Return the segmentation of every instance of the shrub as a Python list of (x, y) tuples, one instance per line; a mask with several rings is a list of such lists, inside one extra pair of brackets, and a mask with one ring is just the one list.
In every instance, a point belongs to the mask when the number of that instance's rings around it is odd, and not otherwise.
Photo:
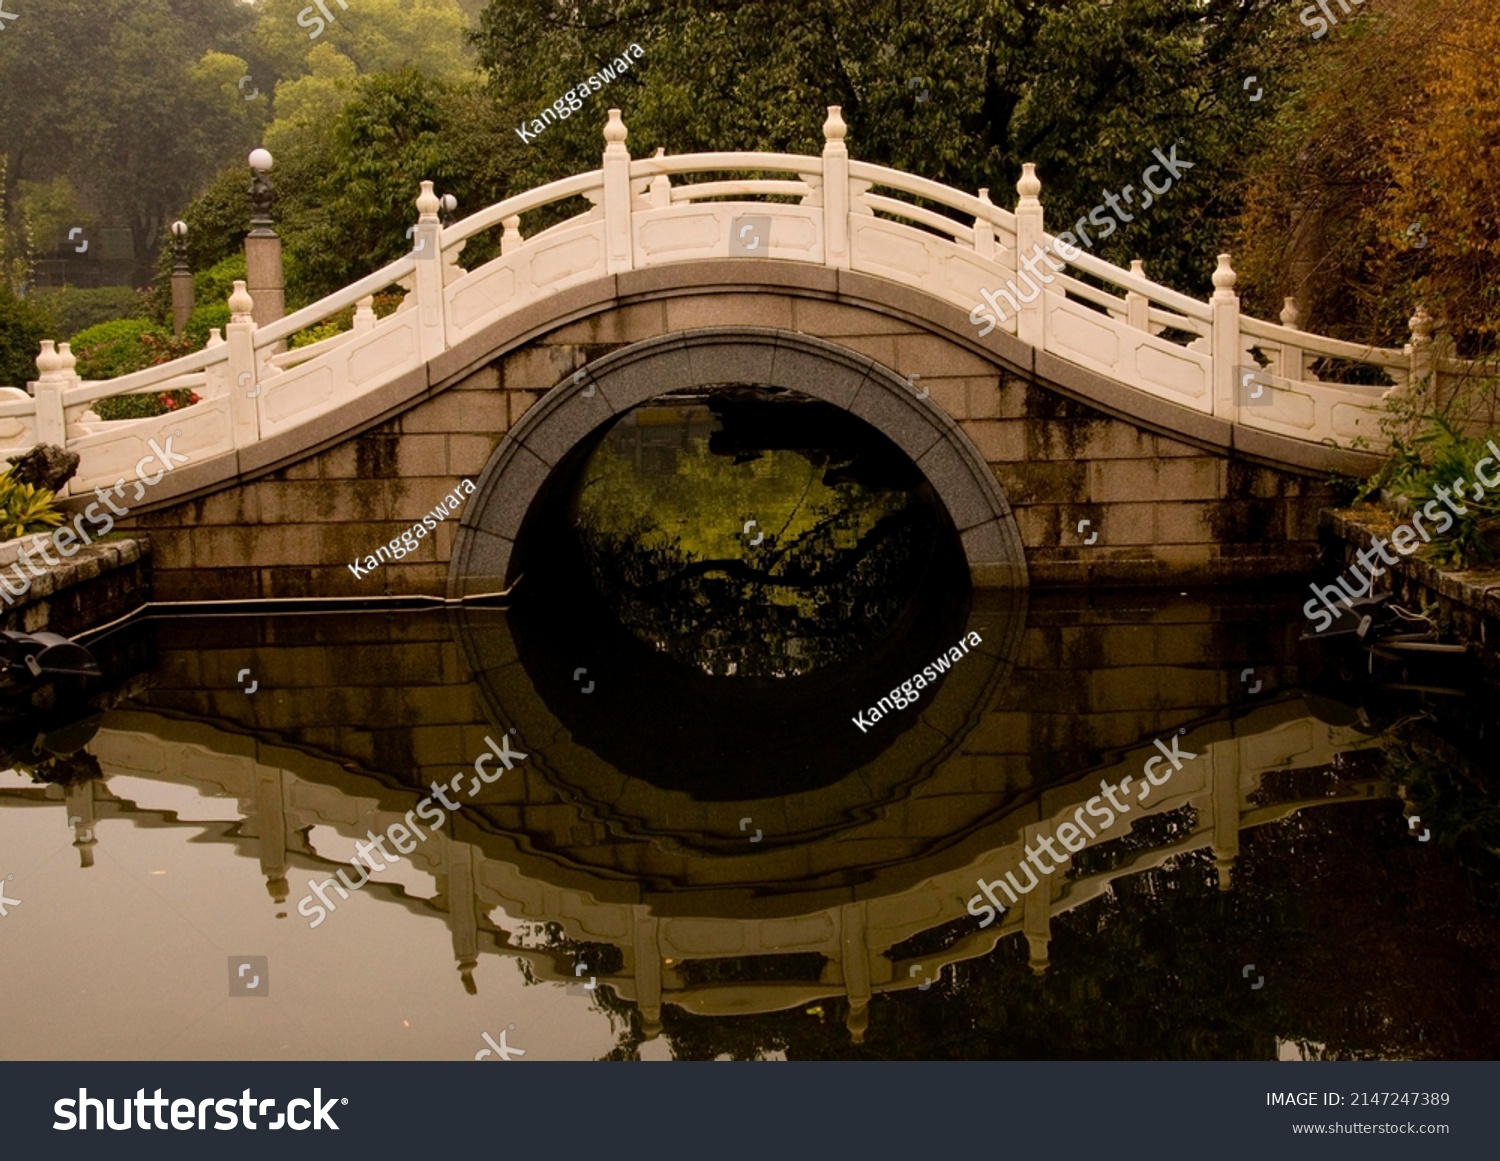
[(195, 310), (217, 304), (225, 308), (227, 315), (227, 300), (233, 289), (233, 281), (247, 279), (244, 253), (232, 254), (216, 263), (207, 270), (194, 275), (194, 294)]
[(55, 334), (55, 321), (47, 311), (33, 300), (18, 298), (0, 284), (0, 386), (13, 386), (24, 390), (27, 383), (37, 378), (38, 372), (35, 361), (40, 351), (40, 341)]
[(50, 490), (16, 482), (8, 469), (0, 475), (0, 538), (11, 539), (61, 525), (63, 518), (62, 513), (54, 506), (54, 495)]
[(195, 350), (206, 346), (211, 328), (218, 327), (223, 338), (230, 316), (227, 301), (202, 303), (196, 306), (189, 318), (184, 329), (184, 334), (192, 343)]
[[(1468, 480), (1477, 461), (1489, 455), (1484, 438), (1466, 436), (1438, 415), (1426, 414), (1404, 431), (1393, 431), (1391, 456), (1377, 473), (1364, 483), (1358, 499), (1381, 497), (1401, 515), (1413, 507), (1421, 508), (1433, 495), (1435, 486), (1451, 486), (1459, 477)], [(1445, 534), (1432, 536), (1432, 562), (1440, 566), (1461, 567), (1494, 560), (1500, 552), (1500, 498), (1490, 494), (1476, 499), (1472, 492), (1457, 501), (1465, 514), (1455, 514), (1453, 527)]]
[(98, 400), (93, 405), (93, 410), (103, 420), (110, 421), (150, 417), (163, 414), (198, 402), (200, 398), (196, 393), (186, 389), (179, 389), (167, 392), (118, 395)]
[(39, 291), (33, 297), (56, 318), (58, 336), (69, 340), (78, 333), (101, 323), (140, 316), (144, 310), (140, 293), (128, 287), (108, 287), (85, 289), (68, 286), (59, 289)]
[(297, 349), (333, 337), (349, 329), (352, 325), (353, 310), (350, 308), (318, 324), (305, 328), (291, 336), (289, 340), (289, 349)]
[(155, 361), (155, 351), (142, 342), (143, 336), (152, 335), (160, 339), (169, 337), (166, 331), (150, 319), (129, 318), (104, 323), (88, 328), (74, 336), (72, 350), (77, 359), (76, 371), (82, 378), (92, 380), (110, 379), (152, 366)]

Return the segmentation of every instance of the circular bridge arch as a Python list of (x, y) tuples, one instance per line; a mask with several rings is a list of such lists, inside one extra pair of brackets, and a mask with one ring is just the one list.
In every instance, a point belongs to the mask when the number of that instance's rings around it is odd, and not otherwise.
[(594, 361), (557, 386), (528, 411), (495, 450), (478, 481), (476, 497), (467, 506), (449, 566), (449, 596), (497, 591), (512, 582), (513, 551), (523, 520), (553, 470), (592, 433), (635, 406), (660, 395), (729, 383), (745, 383), (790, 390), (834, 405), (869, 423), (909, 456), (930, 483), (957, 530), (973, 583), (984, 588), (1025, 587), (1027, 576), (1022, 540), (1012, 511), (985, 459), (953, 420), (903, 378), (873, 360), (830, 342), (788, 330), (746, 327), (715, 327), (678, 332), (633, 343)]

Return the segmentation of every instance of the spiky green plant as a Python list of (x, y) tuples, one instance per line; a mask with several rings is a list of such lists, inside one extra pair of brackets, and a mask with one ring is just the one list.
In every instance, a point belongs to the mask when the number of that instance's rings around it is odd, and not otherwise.
[(62, 523), (64, 515), (54, 506), (55, 497), (51, 490), (17, 482), (9, 472), (0, 473), (0, 537), (11, 539), (56, 527)]

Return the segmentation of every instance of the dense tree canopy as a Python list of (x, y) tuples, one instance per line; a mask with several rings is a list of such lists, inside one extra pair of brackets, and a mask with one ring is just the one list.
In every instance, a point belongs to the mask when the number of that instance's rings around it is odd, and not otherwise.
[[(825, 105), (843, 105), (852, 154), (1014, 202), (1021, 162), (1037, 162), (1048, 223), (1058, 229), (1138, 180), (1158, 148), (1191, 163), (1170, 192), (1094, 249), (1119, 264), (1141, 256), (1152, 276), (1197, 295), (1207, 291), (1215, 253), (1231, 249), (1249, 311), (1274, 318), (1288, 293), (1300, 297), (1304, 324), (1363, 341), (1400, 344), (1418, 297), (1474, 351), (1494, 341), (1500, 193), (1492, 161), (1500, 149), (1499, 32), (1483, 7), (1459, 0), (1369, 0), (1318, 37), (1293, 7), (1266, 0), (583, 0), (364, 0), (317, 28), (299, 0), (36, 0), (0, 41), (6, 280), (14, 287), (63, 222), (82, 216), (131, 227), (143, 282), (171, 217), (186, 213), (194, 269), (205, 270), (238, 249), (247, 218), (245, 152), (259, 142), (276, 152), (277, 224), (287, 244), (290, 300), (305, 303), (403, 251), (418, 180), (432, 179), (470, 211), (515, 191), (599, 164), (605, 110), (623, 109), (633, 155), (725, 148), (819, 152)], [(527, 143), (512, 131), (633, 43), (645, 54), (577, 114)], [(491, 253), (494, 239), (475, 239), (463, 261)]]
[(646, 57), (586, 113), (554, 126), (525, 152), (520, 176), (529, 184), (598, 163), (603, 106), (623, 108), (633, 155), (715, 149), (821, 150), (825, 105), (842, 104), (852, 154), (971, 189), (988, 186), (996, 203), (1012, 206), (1022, 161), (1036, 161), (1050, 221), (1072, 221), (1138, 178), (1155, 149), (1173, 146), (1195, 167), (1180, 189), (1100, 246), (1098, 253), (1115, 260), (1144, 256), (1153, 275), (1196, 289), (1207, 287), (1216, 247), (1235, 204), (1226, 194), (1263, 122), (1265, 105), (1247, 101), (1242, 78), (1267, 71), (1290, 35), (1274, 5), (1265, 0), (816, 0), (795, 5), (775, 0), (588, 0), (562, 8), (548, 0), (497, 0), (487, 8), (476, 39), (497, 100), (528, 117), (635, 41)]

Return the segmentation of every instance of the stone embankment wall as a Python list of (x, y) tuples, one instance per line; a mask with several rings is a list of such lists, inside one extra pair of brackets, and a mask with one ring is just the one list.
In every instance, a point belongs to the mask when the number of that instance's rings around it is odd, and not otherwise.
[(57, 567), (44, 567), (43, 575), (32, 577), (27, 593), (10, 604), (0, 603), (0, 629), (31, 632), (44, 630), (70, 636), (118, 618), (144, 605), (150, 597), (151, 555), (149, 541), (133, 539), (103, 540), (82, 547)]
[[(1461, 571), (1441, 569), (1414, 556), (1401, 559), (1376, 580), (1376, 592), (1391, 591), (1397, 603), (1414, 612), (1436, 605), (1438, 621), (1450, 628), (1459, 640), (1475, 646), (1487, 671), (1500, 674), (1500, 564)], [(1337, 570), (1350, 567), (1358, 550), (1371, 549), (1371, 559), (1375, 559), (1372, 540), (1376, 534), (1387, 538), (1395, 522), (1388, 515), (1376, 509), (1326, 512), (1322, 528), (1334, 538), (1332, 567)]]

